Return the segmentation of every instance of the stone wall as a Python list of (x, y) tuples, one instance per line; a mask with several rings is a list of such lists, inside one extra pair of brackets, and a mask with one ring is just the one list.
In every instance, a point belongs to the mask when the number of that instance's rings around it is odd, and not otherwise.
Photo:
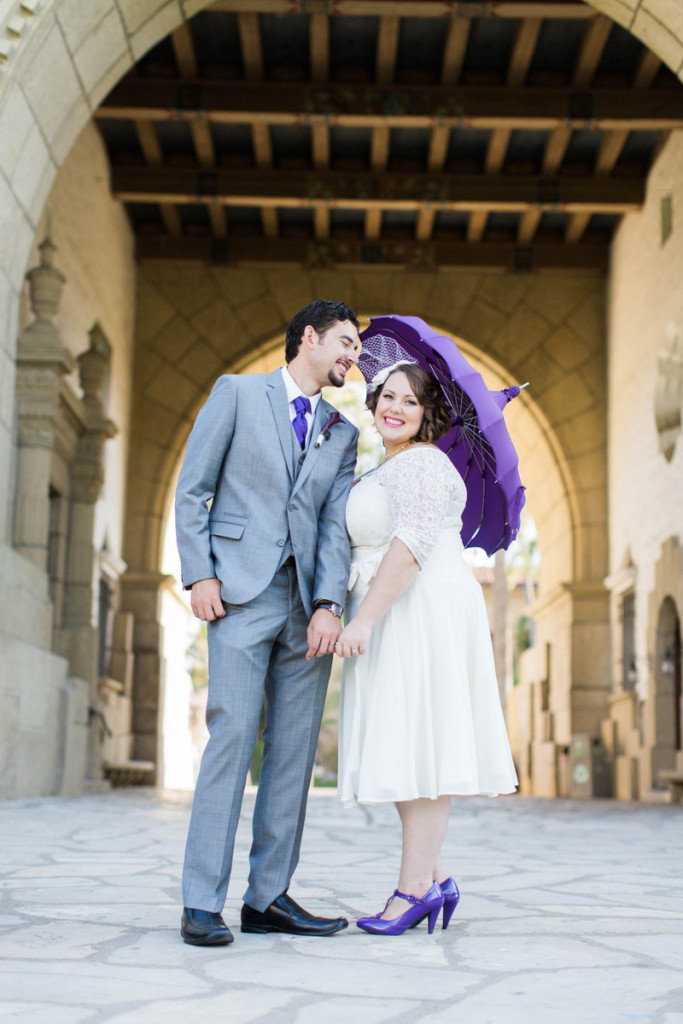
[[(100, 690), (97, 677), (97, 620), (100, 575), (106, 573), (116, 602), (117, 579), (125, 566), (121, 559), (130, 409), (134, 299), (133, 239), (124, 210), (109, 195), (107, 158), (97, 129), (90, 123), (76, 142), (52, 188), (32, 246), (28, 266), (38, 266), (46, 255), (36, 247), (49, 231), (57, 248), (49, 257), (62, 278), (60, 310), (46, 319), (43, 336), (59, 351), (60, 372), (50, 370), (50, 362), (36, 362), (36, 343), (19, 345), (19, 400), (12, 428), (18, 443), (9, 494), (20, 491), (8, 520), (17, 548), (0, 544), (0, 675), (2, 795), (81, 792), (86, 776), (96, 774), (102, 749), (130, 752), (130, 692), (125, 692), (125, 680), (111, 680), (106, 690)], [(114, 670), (126, 674), (125, 621), (114, 616), (113, 644), (124, 642), (113, 658)], [(24, 288), (14, 334), (28, 338), (35, 314)], [(95, 392), (83, 398), (81, 385), (91, 371), (81, 355), (94, 345), (100, 349), (95, 355)], [(56, 560), (48, 538), (58, 528), (70, 534)], [(61, 526), (46, 519), (59, 491)], [(3, 395), (3, 408), (14, 403), (14, 395)], [(45, 402), (52, 395), (49, 415)]]
[[(609, 382), (609, 567), (612, 592), (613, 668), (617, 694), (630, 667), (621, 665), (621, 607), (625, 593), (635, 592), (635, 663), (629, 685), (635, 686), (635, 694), (616, 701), (612, 721), (620, 724), (617, 737), (609, 741), (628, 763), (619, 768), (619, 795), (626, 798), (642, 795), (657, 781), (650, 769), (652, 738), (648, 742), (644, 725), (653, 696), (656, 618), (658, 609), (651, 608), (651, 597), (658, 588), (656, 576), (664, 547), (671, 538), (683, 539), (683, 439), (680, 435), (683, 383), (683, 132), (674, 132), (661, 153), (648, 179), (646, 204), (642, 212), (625, 217), (614, 241), (609, 292), (608, 338)], [(676, 594), (679, 616), (683, 615), (683, 606)], [(635, 712), (624, 713), (635, 700)]]

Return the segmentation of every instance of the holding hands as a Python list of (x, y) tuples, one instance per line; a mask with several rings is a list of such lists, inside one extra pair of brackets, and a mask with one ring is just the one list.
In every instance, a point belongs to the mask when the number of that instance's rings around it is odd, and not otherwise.
[(335, 653), (342, 658), (356, 657), (366, 652), (372, 629), (371, 625), (356, 616), (342, 631), (335, 646)]
[(331, 654), (335, 654), (343, 658), (354, 658), (366, 652), (373, 626), (356, 615), (342, 631), (339, 619), (325, 608), (319, 608), (313, 615), (308, 628), (308, 644), (309, 648), (306, 658), (321, 657)]

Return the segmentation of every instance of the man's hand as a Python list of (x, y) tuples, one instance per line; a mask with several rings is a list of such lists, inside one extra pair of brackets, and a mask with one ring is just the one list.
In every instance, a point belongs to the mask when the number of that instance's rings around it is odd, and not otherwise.
[(341, 632), (340, 620), (327, 609), (319, 608), (314, 613), (310, 621), (307, 632), (308, 649), (306, 660), (316, 657), (320, 657), (334, 653), (335, 643)]
[(220, 582), (217, 578), (209, 578), (193, 583), (191, 590), (191, 607), (194, 614), (199, 620), (210, 622), (226, 615), (221, 599)]

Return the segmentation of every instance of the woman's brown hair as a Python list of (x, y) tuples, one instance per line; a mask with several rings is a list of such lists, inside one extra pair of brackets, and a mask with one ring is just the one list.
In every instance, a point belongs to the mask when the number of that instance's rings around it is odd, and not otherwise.
[[(415, 443), (431, 443), (446, 434), (450, 428), (451, 421), (447, 407), (436, 380), (417, 364), (408, 363), (399, 365), (389, 376), (387, 380), (396, 372), (404, 373), (416, 398), (425, 411), (419, 431), (413, 439)], [(368, 398), (367, 407), (374, 415), (380, 397), (387, 382), (385, 380)]]

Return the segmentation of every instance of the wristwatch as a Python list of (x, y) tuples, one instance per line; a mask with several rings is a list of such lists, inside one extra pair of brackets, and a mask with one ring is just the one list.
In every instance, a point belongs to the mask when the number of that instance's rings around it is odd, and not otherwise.
[(336, 618), (341, 618), (343, 614), (343, 610), (342, 606), (332, 601), (327, 600), (319, 600), (314, 603), (314, 608), (316, 609), (323, 608), (331, 612)]

